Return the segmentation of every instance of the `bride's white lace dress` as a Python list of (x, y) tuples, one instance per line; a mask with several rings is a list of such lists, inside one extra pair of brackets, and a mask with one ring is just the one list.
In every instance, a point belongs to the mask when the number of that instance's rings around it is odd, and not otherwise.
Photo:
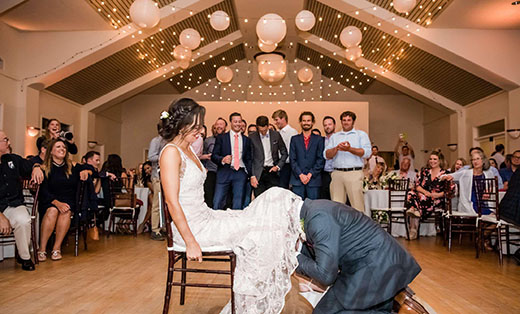
[[(201, 247), (222, 246), (231, 248), (237, 256), (234, 284), (236, 313), (253, 313), (264, 314), (281, 312), (285, 303), (285, 297), (291, 288), (291, 275), (298, 265), (295, 248), (300, 230), (298, 207), (302, 200), (295, 194), (282, 188), (272, 188), (262, 194), (243, 210), (213, 210), (205, 204), (203, 187), (206, 176), (206, 170), (197, 159), (198, 165), (176, 146), (169, 143), (164, 149), (168, 146), (176, 147), (180, 153), (182, 162), (180, 174), (180, 183), (179, 200), (192, 233)], [(185, 245), (174, 225), (174, 243)], [(231, 307), (229, 302), (221, 313), (231, 313)]]

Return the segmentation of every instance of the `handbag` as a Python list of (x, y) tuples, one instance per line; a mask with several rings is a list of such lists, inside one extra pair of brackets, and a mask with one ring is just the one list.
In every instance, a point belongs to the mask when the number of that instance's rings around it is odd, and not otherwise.
[(96, 216), (94, 213), (94, 226), (89, 228), (87, 232), (88, 233), (88, 237), (92, 239), (93, 240), (98, 241), (99, 239), (99, 231), (97, 225)]

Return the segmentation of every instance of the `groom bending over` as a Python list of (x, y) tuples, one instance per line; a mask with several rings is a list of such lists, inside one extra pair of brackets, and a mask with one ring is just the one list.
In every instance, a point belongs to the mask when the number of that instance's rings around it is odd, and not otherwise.
[(358, 311), (392, 312), (394, 297), (402, 290), (417, 276), (421, 269), (412, 256), (384, 230), (361, 212), (341, 203), (325, 200), (312, 200), (308, 199), (301, 205), (300, 218), (304, 220), (304, 229), (307, 241), (298, 257), (299, 266), (295, 271), (316, 280), (320, 283), (330, 287), (313, 311), (314, 314), (350, 313)]

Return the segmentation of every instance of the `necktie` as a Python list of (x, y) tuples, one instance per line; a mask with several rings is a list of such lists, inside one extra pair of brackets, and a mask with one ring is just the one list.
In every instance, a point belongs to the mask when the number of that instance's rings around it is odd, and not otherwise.
[(234, 154), (233, 166), (235, 170), (238, 170), (239, 168), (239, 158), (240, 160), (239, 151), (239, 143), (238, 134), (235, 134), (234, 145), (234, 151), (233, 156)]

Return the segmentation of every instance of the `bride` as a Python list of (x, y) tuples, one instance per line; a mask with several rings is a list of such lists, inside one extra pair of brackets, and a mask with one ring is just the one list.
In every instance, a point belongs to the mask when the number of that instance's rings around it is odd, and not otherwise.
[[(230, 247), (237, 256), (234, 284), (236, 313), (280, 313), (284, 307), (285, 297), (291, 288), (291, 275), (298, 265), (295, 246), (300, 233), (299, 210), (301, 199), (290, 191), (280, 188), (272, 188), (261, 195), (242, 211), (226, 210), (213, 210), (205, 204), (203, 187), (207, 172), (189, 145), (197, 139), (204, 124), (205, 108), (191, 99), (183, 98), (171, 104), (168, 110), (161, 115), (160, 134), (168, 143), (161, 152), (160, 163), (161, 182), (169, 212), (175, 225), (173, 239), (175, 243), (185, 245), (187, 259), (202, 262), (201, 247), (221, 246)], [(220, 313), (231, 313), (230, 301)]]

